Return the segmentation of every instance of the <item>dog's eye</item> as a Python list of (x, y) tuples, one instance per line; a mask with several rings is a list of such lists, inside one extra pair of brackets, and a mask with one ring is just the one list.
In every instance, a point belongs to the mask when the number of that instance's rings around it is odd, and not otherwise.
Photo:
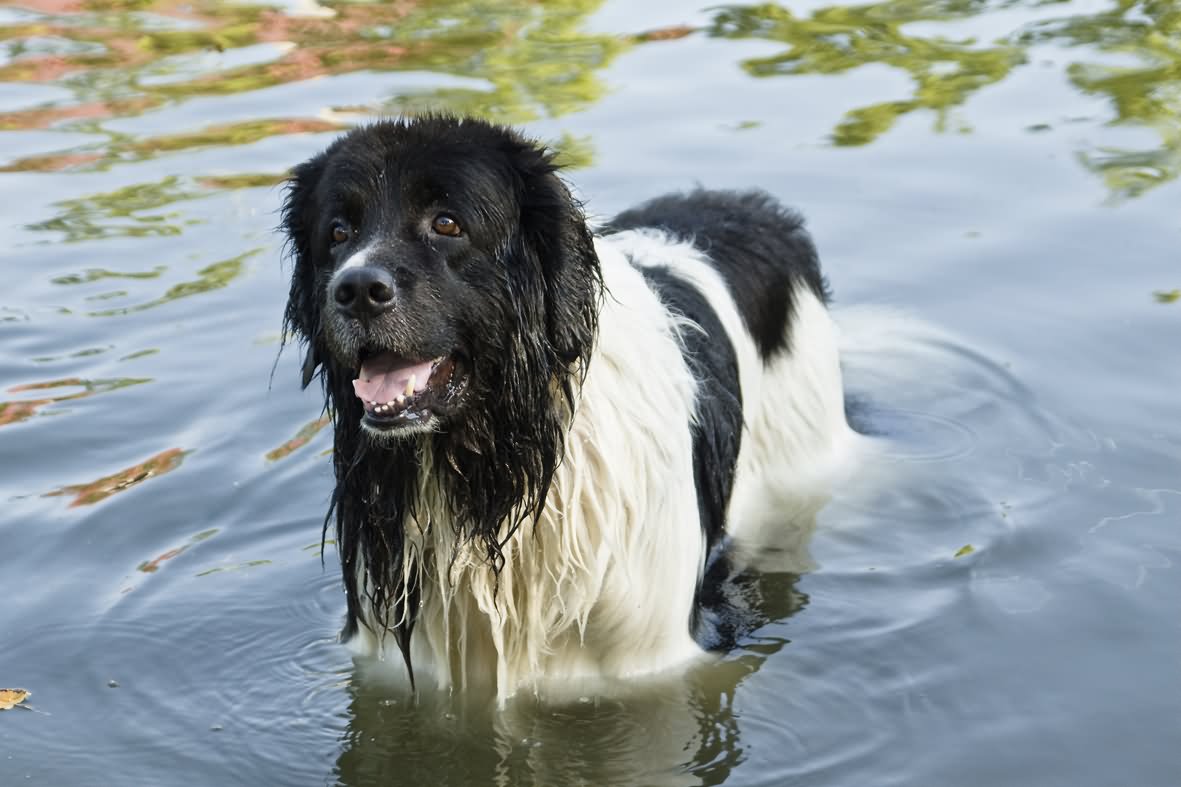
[(336, 222), (332, 225), (331, 232), (331, 237), (334, 245), (342, 243), (348, 240), (351, 236), (351, 230), (349, 226), (342, 222)]
[(447, 214), (440, 214), (433, 219), (432, 228), (435, 233), (446, 236), (455, 237), (461, 234), (460, 226), (454, 218)]

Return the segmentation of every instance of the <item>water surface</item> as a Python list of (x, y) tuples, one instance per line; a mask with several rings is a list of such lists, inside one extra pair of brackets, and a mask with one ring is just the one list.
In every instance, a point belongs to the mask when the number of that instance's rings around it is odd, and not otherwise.
[[(927, 785), (1175, 785), (1181, 777), (1181, 411), (1181, 185), (1181, 8), (1168, 2), (882, 0), (864, 4), (560, 1), (348, 3), (29, 0), (0, 4), (0, 261), (0, 593), (0, 685), (29, 688), (34, 712), (0, 712), (0, 783), (56, 785), (262, 784)], [(319, 395), (299, 390), (297, 353), (278, 355), (285, 286), (276, 213), (286, 170), (366, 118), (444, 108), (522, 125), (559, 149), (590, 212), (602, 217), (668, 189), (759, 185), (806, 212), (851, 336), (850, 384), (869, 394), (873, 422), (893, 436), (885, 459), (858, 475), (821, 514), (804, 553), (769, 561), (744, 586), (761, 623), (723, 660), (618, 697), (588, 697), (559, 707), (523, 700), (502, 711), (450, 697), (407, 698), (358, 678), (335, 637), (345, 606), (332, 544), (321, 562), (319, 528), (332, 484)], [(864, 306), (898, 309), (936, 326), (899, 337), (857, 333)]]

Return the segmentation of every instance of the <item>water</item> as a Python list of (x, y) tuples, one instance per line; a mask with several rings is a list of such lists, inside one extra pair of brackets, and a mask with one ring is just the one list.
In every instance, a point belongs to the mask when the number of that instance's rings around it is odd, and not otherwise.
[[(1181, 781), (1181, 430), (1176, 393), (1180, 388), (1181, 8), (1166, 2), (964, 2), (893, 0), (857, 5), (706, 6), (691, 2), (461, 2), (232, 4), (29, 0), (0, 7), (0, 205), (4, 283), (0, 303), (0, 685), (29, 688), (34, 712), (0, 712), (0, 783), (52, 785), (266, 784), (1007, 785), (1174, 785)], [(900, 309), (939, 327), (862, 352), (882, 375), (850, 356), (850, 383), (870, 392), (873, 422), (894, 436), (886, 459), (865, 470), (823, 511), (804, 553), (768, 563), (747, 588), (764, 623), (720, 662), (617, 696), (548, 707), (525, 699), (504, 710), (427, 695), (418, 704), (358, 676), (334, 637), (344, 611), (334, 550), (319, 556), (319, 528), (332, 481), (318, 395), (299, 391), (297, 353), (277, 354), (285, 288), (276, 213), (284, 171), (366, 116), (443, 107), (522, 124), (560, 148), (591, 211), (603, 216), (667, 189), (758, 184), (805, 210), (848, 325), (866, 304)]]

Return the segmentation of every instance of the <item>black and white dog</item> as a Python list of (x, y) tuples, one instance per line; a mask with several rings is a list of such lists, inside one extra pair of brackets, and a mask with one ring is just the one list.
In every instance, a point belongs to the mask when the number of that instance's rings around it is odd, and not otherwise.
[(805, 502), (824, 495), (824, 478), (852, 452), (856, 438), (846, 421), (836, 339), (816, 253), (800, 217), (761, 192), (700, 191), (662, 197), (622, 213), (594, 234), (544, 148), (511, 130), (474, 119), (429, 118), (379, 122), (350, 132), (292, 173), (282, 223), (295, 262), (285, 323), (307, 345), (304, 386), (320, 372), (335, 428), (333, 514), (348, 603), (345, 637), (359, 653), (381, 656), (398, 646), (411, 682), (416, 668), (442, 687), (492, 686), (499, 697), (581, 680), (623, 678), (661, 671), (699, 656), (696, 606), (710, 553), (724, 540), (781, 524)]

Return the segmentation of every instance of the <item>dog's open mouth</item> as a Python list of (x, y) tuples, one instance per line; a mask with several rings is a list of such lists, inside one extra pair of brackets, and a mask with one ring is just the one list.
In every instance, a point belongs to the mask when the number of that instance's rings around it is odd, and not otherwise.
[(412, 360), (389, 351), (363, 354), (359, 376), (353, 382), (354, 392), (364, 405), (366, 422), (371, 426), (379, 428), (392, 428), (397, 426), (428, 422), (433, 415), (453, 404), (465, 387), (461, 361), (456, 355), (445, 356), (423, 361)]

